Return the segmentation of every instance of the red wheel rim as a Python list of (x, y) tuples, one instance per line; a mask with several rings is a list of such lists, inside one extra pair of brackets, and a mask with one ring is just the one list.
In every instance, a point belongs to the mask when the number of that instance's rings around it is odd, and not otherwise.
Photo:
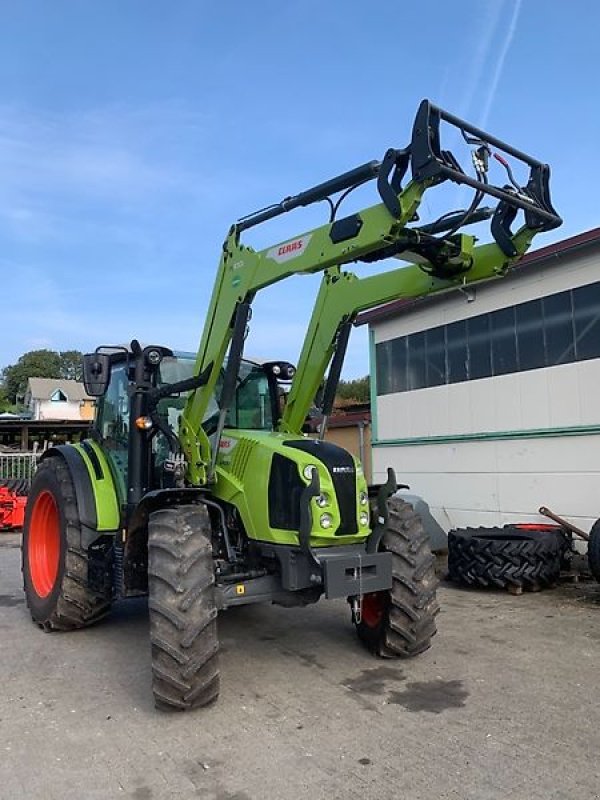
[(554, 532), (562, 530), (561, 526), (557, 525), (542, 523), (518, 523), (510, 526), (519, 530), (529, 531)]
[(29, 527), (28, 550), (28, 559), (30, 575), (35, 591), (40, 598), (44, 598), (48, 596), (54, 587), (58, 573), (60, 554), (60, 521), (57, 505), (53, 496), (49, 491), (43, 491), (37, 497), (33, 508)]
[(377, 592), (375, 593), (366, 594), (362, 597), (361, 620), (368, 628), (375, 628), (380, 625), (387, 607), (387, 592)]

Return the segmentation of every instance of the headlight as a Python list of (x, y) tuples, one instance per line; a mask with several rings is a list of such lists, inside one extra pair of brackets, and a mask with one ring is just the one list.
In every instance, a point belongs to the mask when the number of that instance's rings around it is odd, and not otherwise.
[(148, 363), (153, 366), (157, 366), (162, 360), (162, 355), (160, 351), (155, 349), (150, 349), (152, 350), (147, 351), (146, 356)]
[(367, 505), (368, 501), (368, 494), (364, 490), (362, 491), (361, 491), (359, 496), (360, 504), (364, 506), (365, 505)]
[(364, 526), (368, 525), (369, 521), (369, 516), (367, 512), (363, 511), (362, 511), (359, 516), (359, 520), (361, 525)]
[(316, 501), (317, 505), (322, 508), (330, 504), (330, 500), (329, 496), (325, 493), (321, 493), (318, 497)]
[(331, 514), (325, 513), (320, 516), (320, 524), (322, 528), (327, 529), (331, 527), (333, 523), (333, 518)]
[(306, 466), (305, 466), (303, 470), (303, 474), (306, 479), (310, 481), (312, 480), (312, 476), (313, 470), (317, 470), (317, 466), (310, 464)]

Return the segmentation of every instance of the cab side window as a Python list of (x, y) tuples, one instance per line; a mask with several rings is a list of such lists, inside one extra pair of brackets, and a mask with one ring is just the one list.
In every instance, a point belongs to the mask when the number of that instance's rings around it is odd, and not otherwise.
[(129, 400), (126, 364), (113, 368), (110, 384), (99, 411), (98, 420), (99, 431), (108, 449), (118, 450), (127, 449), (129, 428)]

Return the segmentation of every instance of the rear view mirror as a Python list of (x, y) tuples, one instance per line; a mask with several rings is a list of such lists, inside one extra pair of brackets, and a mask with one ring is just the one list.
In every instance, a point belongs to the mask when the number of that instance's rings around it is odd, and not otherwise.
[(110, 373), (111, 359), (108, 353), (94, 353), (83, 355), (83, 380), (85, 389), (88, 395), (95, 397), (101, 397), (106, 393), (110, 379)]

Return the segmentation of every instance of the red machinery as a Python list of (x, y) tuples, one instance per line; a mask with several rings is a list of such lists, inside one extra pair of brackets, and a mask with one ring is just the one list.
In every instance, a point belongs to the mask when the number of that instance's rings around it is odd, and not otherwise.
[(0, 531), (9, 529), (22, 528), (24, 522), (25, 508), (27, 500), (24, 489), (20, 484), (26, 482), (22, 481), (7, 481), (4, 485), (0, 485)]

